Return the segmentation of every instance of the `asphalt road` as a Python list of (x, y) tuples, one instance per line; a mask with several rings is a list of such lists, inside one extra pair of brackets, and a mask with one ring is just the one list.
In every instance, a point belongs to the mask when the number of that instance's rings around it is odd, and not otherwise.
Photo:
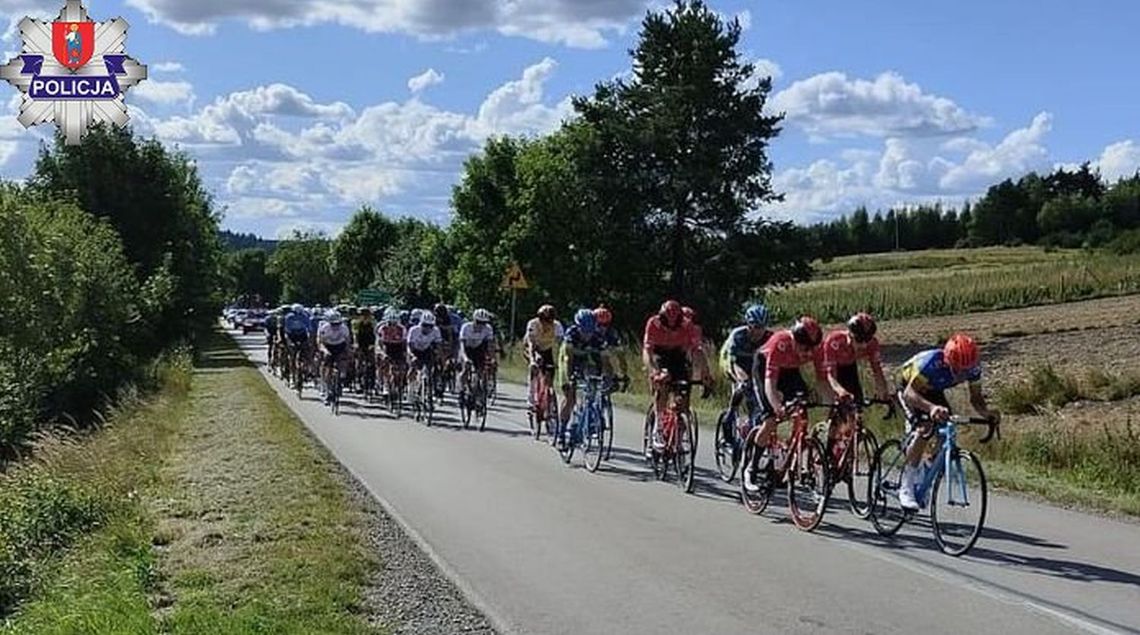
[[(393, 418), (383, 409), (346, 400), (337, 419), (309, 393), (300, 401), (274, 377), (267, 380), (312, 431), (370, 490), (503, 632), (534, 634), (575, 633), (1003, 633), (1140, 633), (1140, 525), (1067, 511), (1007, 496), (991, 496), (986, 532), (968, 557), (952, 558), (939, 553), (927, 524), (910, 524), (891, 540), (879, 537), (869, 522), (856, 519), (839, 500), (813, 535), (792, 527), (781, 495), (762, 517), (745, 513), (733, 488), (716, 479), (709, 433), (701, 437), (696, 491), (688, 496), (670, 482), (656, 482), (640, 457), (641, 416), (619, 411), (613, 460), (591, 475), (577, 459), (567, 468), (549, 446), (528, 437), (522, 390), (511, 386), (490, 415), (485, 433), (462, 430), (453, 402), (447, 403), (435, 428)], [(260, 336), (234, 336), (253, 361), (265, 361)]]

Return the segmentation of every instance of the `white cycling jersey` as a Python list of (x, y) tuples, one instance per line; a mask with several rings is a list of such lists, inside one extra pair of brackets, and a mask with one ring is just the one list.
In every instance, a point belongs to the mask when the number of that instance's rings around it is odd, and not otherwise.
[(439, 345), (442, 341), (442, 337), (439, 328), (433, 327), (430, 332), (426, 332), (421, 325), (416, 325), (410, 329), (407, 335), (407, 342), (410, 349), (416, 352), (422, 352), (426, 350), (434, 344)]
[(350, 332), (348, 326), (343, 322), (339, 325), (334, 325), (324, 321), (319, 328), (317, 336), (318, 342), (325, 346), (336, 346), (349, 343), (350, 338)]
[(482, 325), (472, 322), (468, 322), (463, 325), (459, 334), (459, 340), (463, 347), (474, 348), (494, 342), (495, 338), (493, 327), (488, 324)]

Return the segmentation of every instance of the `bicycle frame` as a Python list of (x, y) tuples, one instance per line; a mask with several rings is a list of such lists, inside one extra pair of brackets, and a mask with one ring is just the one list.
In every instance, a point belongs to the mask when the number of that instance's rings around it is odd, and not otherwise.
[[(967, 507), (969, 503), (965, 481), (961, 476), (961, 467), (956, 458), (958, 453), (956, 422), (952, 419), (937, 428), (936, 434), (941, 440), (941, 447), (935, 460), (932, 464), (930, 469), (926, 469), (922, 481), (915, 487), (915, 496), (921, 506), (926, 507), (929, 501), (929, 496), (934, 483), (939, 474), (946, 473), (950, 477), (946, 479), (947, 487), (947, 504)], [(920, 433), (916, 430), (912, 433), (911, 442), (914, 442), (914, 437)], [(954, 483), (959, 484), (959, 491), (955, 492)], [(955, 493), (960, 495), (960, 500), (955, 500)]]

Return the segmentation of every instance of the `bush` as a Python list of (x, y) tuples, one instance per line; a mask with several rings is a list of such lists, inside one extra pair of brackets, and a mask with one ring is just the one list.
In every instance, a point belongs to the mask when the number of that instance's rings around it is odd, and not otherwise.
[(136, 329), (128, 324), (139, 315), (134, 303), (139, 289), (115, 230), (71, 204), (39, 197), (19, 188), (7, 187), (0, 191), (0, 223), (6, 229), (0, 237), (0, 268), (6, 274), (0, 281), (0, 322), (6, 325), (0, 336), (0, 379), (7, 389), (0, 399), (0, 452), (10, 456), (13, 450), (26, 443), (36, 421), (65, 418), (84, 419), (109, 396), (136, 367), (136, 357), (128, 346), (135, 341)]

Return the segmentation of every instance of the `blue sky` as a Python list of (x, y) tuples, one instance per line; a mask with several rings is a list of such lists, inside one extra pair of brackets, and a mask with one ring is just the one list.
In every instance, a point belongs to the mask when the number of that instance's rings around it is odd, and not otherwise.
[[(263, 0), (93, 0), (86, 4), (94, 20), (123, 15), (130, 23), (128, 52), (150, 67), (150, 78), (127, 97), (136, 130), (182, 148), (197, 160), (207, 185), (226, 210), (225, 227), (273, 237), (302, 226), (336, 233), (354, 209), (365, 202), (388, 212), (447, 223), (448, 197), (465, 159), (489, 134), (542, 134), (570, 114), (569, 97), (630, 68), (627, 54), (648, 4), (642, 0)], [(776, 184), (787, 200), (760, 212), (808, 223), (867, 205), (873, 208), (928, 201), (960, 202), (1004, 177), (1090, 160), (1112, 179), (1140, 169), (1140, 86), (1133, 79), (1140, 46), (1132, 31), (1140, 21), (1140, 2), (1121, 0), (1090, 2), (979, 0), (936, 3), (892, 0), (795, 2), (712, 0), (709, 5), (747, 25), (740, 51), (775, 79), (771, 109), (788, 113), (783, 132), (771, 148)], [(17, 180), (29, 174), (44, 129), (24, 130), (15, 120), (15, 99), (0, 125), (0, 177)], [(26, 14), (54, 16), (63, 3), (0, 0), (0, 12), (9, 28), (2, 41), (8, 58), (20, 47), (15, 23)]]

